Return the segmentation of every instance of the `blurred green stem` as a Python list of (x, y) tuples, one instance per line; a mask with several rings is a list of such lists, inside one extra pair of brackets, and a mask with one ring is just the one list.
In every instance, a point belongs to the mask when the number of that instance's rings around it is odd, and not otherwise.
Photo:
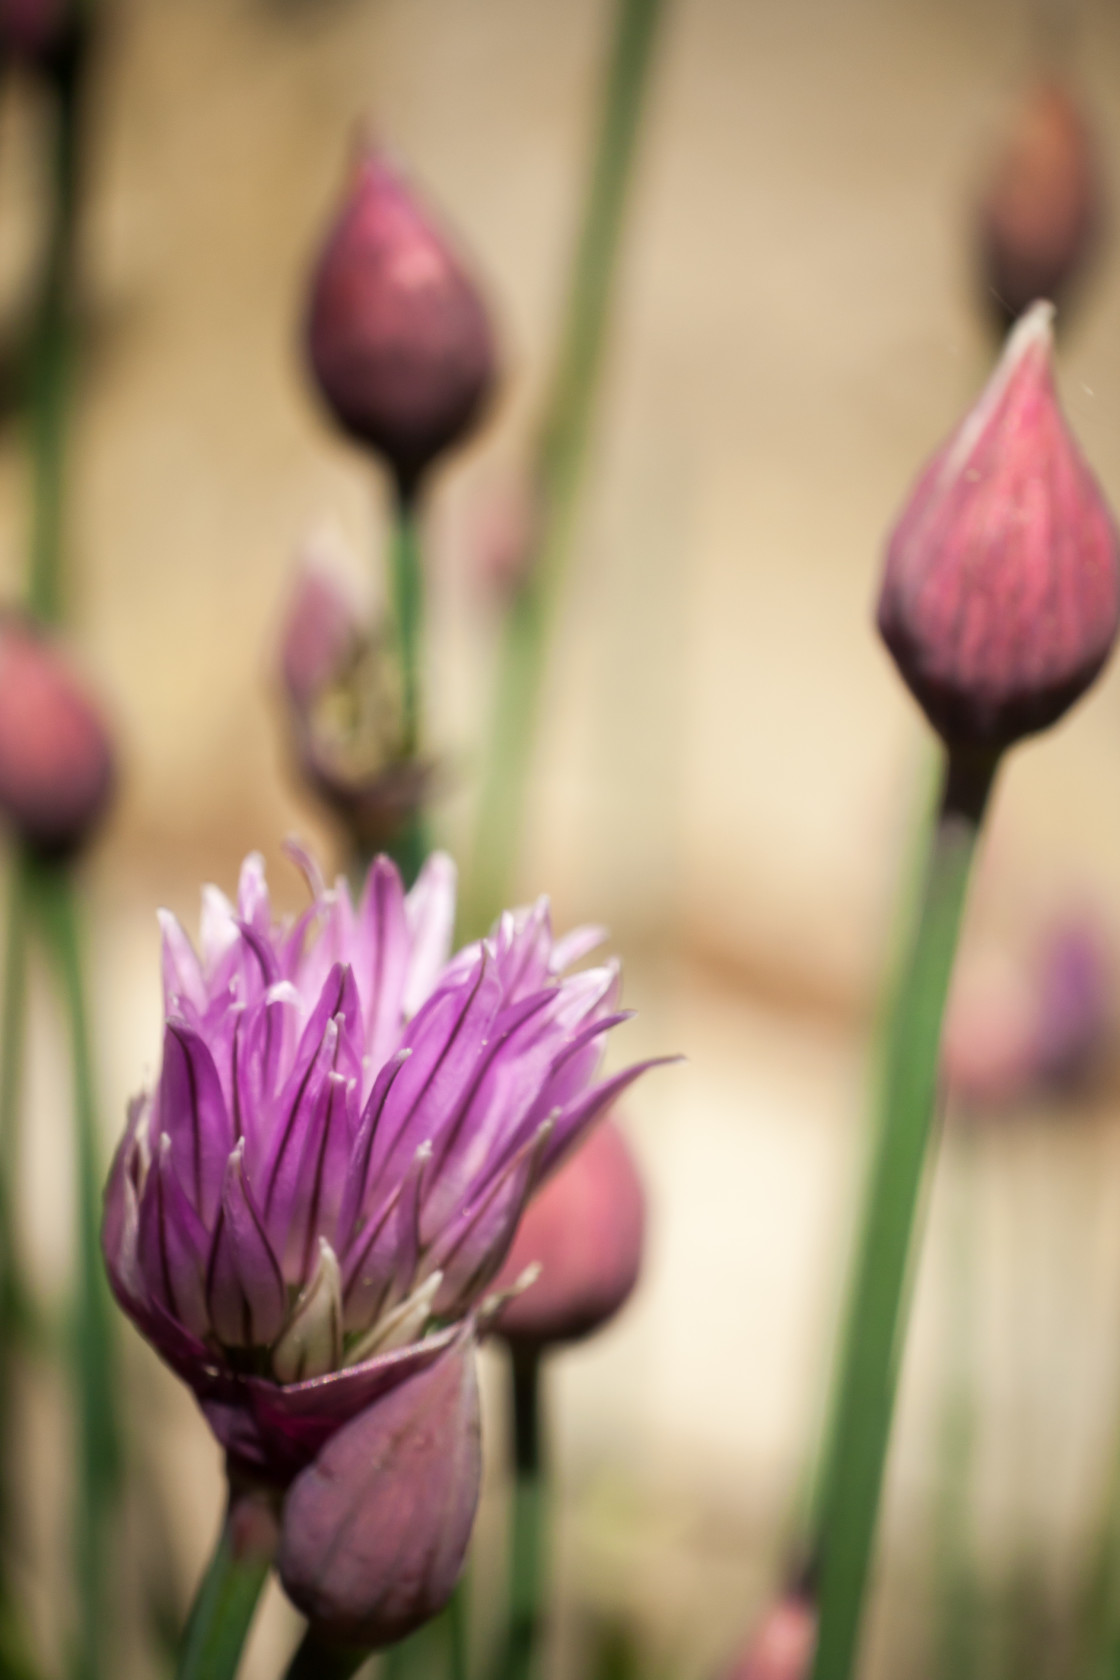
[(0, 1020), (0, 1674), (18, 1666), (11, 1654), (19, 1649), (22, 1635), (7, 1578), (13, 1534), (9, 1469), (13, 1459), (11, 1432), (13, 1362), (26, 1326), (27, 1312), (13, 1221), (14, 1188), (18, 1167), (18, 1123), (21, 1092), (26, 1010), (26, 860), (22, 848), (15, 847), (10, 860), (3, 999)]
[[(413, 760), (419, 756), (422, 740), (422, 680), (423, 574), (416, 487), (400, 486), (397, 492), (392, 547), (392, 589), (393, 617), (397, 635), (402, 689), (402, 758)], [(426, 825), (422, 804), (408, 817), (390, 849), (407, 889), (415, 882), (426, 853)]]
[(102, 1175), (97, 1134), (89, 1023), (86, 1008), (79, 919), (73, 882), (66, 864), (38, 861), (34, 865), (34, 902), (58, 972), (70, 1037), (73, 1080), (77, 1214), (76, 1297), (73, 1308), (71, 1344), (78, 1411), (76, 1553), (81, 1624), (75, 1650), (75, 1673), (83, 1680), (94, 1680), (103, 1670), (104, 1645), (109, 1626), (106, 1599), (106, 1563), (111, 1556), (108, 1523), (118, 1477), (120, 1447), (115, 1412), (111, 1310), (100, 1249), (99, 1232)]
[(28, 390), (30, 443), (33, 461), (33, 527), (28, 599), (31, 612), (41, 620), (54, 621), (61, 617), (63, 597), (62, 559), (65, 500), (66, 433), (72, 392), (76, 342), (75, 283), (76, 232), (79, 203), (80, 131), (85, 33), (80, 30), (75, 44), (67, 50), (54, 75), (53, 196), (45, 262), (39, 288), (38, 305), (31, 339)]
[(503, 904), (517, 860), (528, 771), (546, 655), (547, 631), (572, 544), (579, 496), (590, 439), (635, 146), (649, 84), (657, 27), (665, 0), (616, 0), (614, 37), (579, 239), (570, 278), (559, 349), (538, 443), (534, 542), (524, 577), (510, 607), (496, 681), (488, 756), (484, 769), (467, 913), (471, 933), (485, 929)]
[[(235, 1544), (234, 1504), (231, 1499), (217, 1543), (195, 1597), (184, 1634), (175, 1680), (234, 1680), (256, 1608), (271, 1567), (274, 1546), (264, 1545), (238, 1548)], [(303, 1670), (305, 1677), (313, 1671)]]
[(510, 1348), (510, 1359), (514, 1482), (512, 1528), (510, 1539), (506, 1642), (501, 1673), (503, 1680), (529, 1680), (535, 1668), (541, 1627), (544, 1590), (544, 1554), (547, 1500), (543, 1457), (542, 1358), (536, 1350)]
[(877, 1131), (861, 1234), (855, 1260), (847, 1322), (824, 1459), (814, 1550), (820, 1585), (820, 1628), (812, 1680), (849, 1680), (855, 1661), (903, 1341), (913, 1232), (927, 1157), (936, 1096), (941, 1026), (975, 847), (998, 760), (951, 754), (932, 837), (916, 928), (891, 1008)]
[(368, 1650), (331, 1646), (318, 1639), (312, 1629), (308, 1628), (286, 1671), (285, 1680), (349, 1680), (369, 1659), (371, 1654)]

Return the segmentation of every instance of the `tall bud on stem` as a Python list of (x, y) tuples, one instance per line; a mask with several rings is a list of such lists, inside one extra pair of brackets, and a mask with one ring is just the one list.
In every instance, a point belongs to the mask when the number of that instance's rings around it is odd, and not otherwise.
[(928, 464), (890, 540), (878, 614), (881, 630), (901, 674), (948, 748), (943, 792), (932, 835), (914, 933), (889, 1011), (875, 1143), (816, 1512), (815, 1564), (820, 1580), (820, 1628), (813, 1680), (847, 1680), (853, 1672), (905, 1327), (904, 1293), (936, 1094), (942, 1020), (976, 841), (999, 758), (1012, 743), (1055, 722), (1089, 686), (1112, 649), (1120, 606), (1120, 571), (1115, 530), (1098, 488), (1059, 412), (1050, 367), (1052, 308), (1036, 303), (1012, 333), (1003, 357), (978, 403)]

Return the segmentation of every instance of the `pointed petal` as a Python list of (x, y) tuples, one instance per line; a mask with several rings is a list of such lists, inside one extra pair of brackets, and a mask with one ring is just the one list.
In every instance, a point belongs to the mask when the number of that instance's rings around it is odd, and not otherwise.
[(149, 1297), (160, 1302), (174, 1319), (201, 1340), (209, 1333), (210, 1323), (206, 1305), (204, 1284), (209, 1236), (181, 1186), (173, 1165), (170, 1139), (165, 1133), (160, 1139), (154, 1168), (149, 1174), (139, 1206), (138, 1258)]
[(604, 942), (607, 936), (607, 929), (596, 924), (578, 927), (554, 942), (548, 964), (549, 972), (554, 975), (559, 975), (589, 954)]
[(427, 1277), (392, 1311), (380, 1318), (370, 1330), (353, 1345), (345, 1359), (346, 1366), (358, 1364), (373, 1356), (403, 1347), (418, 1340), (433, 1311), (433, 1304), (442, 1282), (442, 1272), (436, 1271)]
[(209, 1315), (216, 1337), (227, 1347), (252, 1347), (272, 1344), (283, 1326), (287, 1310), (287, 1295), (280, 1267), (268, 1241), (260, 1213), (243, 1171), (243, 1144), (238, 1144), (229, 1161), (222, 1193), (221, 1208), (209, 1258), (206, 1284)]
[(287, 1192), (289, 1220), (282, 1247), (277, 1237), (276, 1242), (286, 1276), (296, 1282), (306, 1278), (314, 1261), (317, 1239), (322, 1236), (334, 1239), (356, 1121), (356, 1087), (339, 1073), (329, 1072), (302, 1143), (297, 1174)]
[(272, 1351), (272, 1369), (279, 1383), (291, 1383), (315, 1377), (338, 1368), (342, 1362), (342, 1308), (339, 1266), (335, 1254), (326, 1239), (320, 1238), (317, 1264), (310, 1281), (300, 1296), (291, 1318)]
[(404, 1014), (410, 1018), (428, 998), (448, 961), (454, 925), (457, 874), (455, 864), (446, 853), (436, 852), (429, 856), (406, 899), (406, 912), (411, 941), (411, 952), (403, 1001)]
[(373, 1066), (379, 1066), (399, 1044), (402, 1025), (402, 1000), (409, 957), (409, 941), (403, 893), (399, 873), (388, 858), (378, 856), (368, 871), (358, 915), (357, 938), (357, 975), (365, 1016), (365, 1052)]
[(205, 1225), (210, 1228), (217, 1212), (227, 1161), (236, 1141), (214, 1060), (200, 1035), (181, 1022), (168, 1021), (165, 1032), (162, 1069), (156, 1098), (155, 1127), (171, 1139), (171, 1150), (178, 1177)]
[(666, 1056), (650, 1059), (635, 1065), (601, 1082), (556, 1117), (555, 1127), (546, 1147), (541, 1176), (549, 1176), (585, 1134), (588, 1129), (625, 1089), (645, 1073), (656, 1067), (672, 1065), (682, 1060), (680, 1056)]
[(196, 1011), (201, 1012), (206, 1008), (207, 994), (199, 959), (189, 938), (178, 919), (169, 911), (161, 909), (156, 913), (162, 936), (162, 970), (165, 1015), (175, 1013), (180, 999), (184, 1000)]
[(271, 908), (266, 880), (264, 859), (259, 852), (252, 852), (246, 856), (242, 864), (239, 879), (237, 903), (237, 913), (240, 920), (250, 924), (261, 934), (267, 936), (271, 928)]
[(362, 1114), (351, 1152), (337, 1228), (340, 1251), (346, 1248), (373, 1194), (373, 1187), (370, 1182), (370, 1165), (372, 1152), (386, 1099), (394, 1081), (411, 1052), (403, 1049), (381, 1067)]
[(552, 1128), (547, 1120), (504, 1169), (497, 1173), (475, 1202), (453, 1222), (433, 1245), (427, 1262), (443, 1272), (443, 1281), (435, 1303), (435, 1312), (442, 1318), (454, 1317), (469, 1304), (502, 1267), (527, 1201), (539, 1183)]
[(385, 1395), (331, 1437), (316, 1459), (293, 1482), (285, 1500), (278, 1568), (287, 1593), (324, 1637), (363, 1648), (378, 1648), (396, 1641), (438, 1612), (449, 1598), (461, 1570), (478, 1498), (481, 1469), (479, 1407), (472, 1331), (459, 1337), (441, 1358)]

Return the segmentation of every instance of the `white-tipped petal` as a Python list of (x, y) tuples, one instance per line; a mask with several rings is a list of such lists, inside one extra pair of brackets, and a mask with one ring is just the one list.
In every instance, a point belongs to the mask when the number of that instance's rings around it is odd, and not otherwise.
[(320, 1238), (318, 1259), (314, 1273), (300, 1296), (290, 1320), (272, 1350), (271, 1360), (274, 1374), (281, 1383), (293, 1383), (321, 1375), (338, 1368), (341, 1362), (342, 1334), (342, 1305), (340, 1272), (337, 1259), (327, 1239)]

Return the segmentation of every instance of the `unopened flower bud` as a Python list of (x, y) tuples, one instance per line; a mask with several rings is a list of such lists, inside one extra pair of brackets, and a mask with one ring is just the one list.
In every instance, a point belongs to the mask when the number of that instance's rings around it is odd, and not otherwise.
[(379, 151), (369, 148), (362, 154), (343, 209), (327, 241), (313, 281), (307, 328), (309, 359), (319, 387), (341, 425), (355, 437), (385, 455), (406, 495), (438, 454), (464, 437), (494, 384), (496, 354), (492, 330), (480, 293), (445, 235)]
[(984, 281), (994, 305), (1006, 321), (1013, 321), (1039, 296), (1062, 300), (1080, 277), (1094, 246), (1101, 218), (1101, 194), (1094, 146), (1082, 113), (1068, 89), (1051, 77), (1033, 87), (1020, 109), (979, 213), (979, 243)]
[(444, 1608), (462, 1569), (480, 1486), (480, 1423), (473, 1336), (466, 1331), (438, 1359), (336, 1431), (311, 1465), (295, 1478), (284, 1501), (278, 1569), (286, 1591), (323, 1639), (375, 1650), (399, 1640)]
[(52, 59), (64, 45), (71, 31), (73, 20), (72, 0), (0, 0), (0, 53), (33, 64), (42, 64)]
[(602, 1121), (529, 1204), (495, 1288), (511, 1288), (532, 1266), (540, 1269), (532, 1284), (513, 1295), (498, 1315), (496, 1332), (510, 1343), (540, 1347), (574, 1340), (595, 1332), (614, 1316), (630, 1295), (641, 1269), (646, 1200), (633, 1156), (621, 1130), (609, 1118)]
[(113, 782), (113, 758), (105, 724), (62, 651), (32, 626), (12, 615), (0, 619), (0, 812), (28, 845), (46, 854), (66, 853), (82, 845), (107, 806)]
[(358, 655), (363, 631), (356, 603), (338, 578), (312, 557), (301, 567), (289, 602), (281, 638), (281, 671), (285, 690), (292, 705), (302, 711), (314, 705), (319, 697), (343, 677)]
[(817, 1630), (817, 1613), (811, 1597), (800, 1592), (790, 1590), (768, 1609), (745, 1650), (727, 1671), (726, 1680), (805, 1680), (812, 1662)]
[(879, 630), (912, 692), (948, 746), (993, 753), (1055, 722), (1087, 689), (1112, 650), (1120, 608), (1120, 571), (1115, 528), (1105, 501), (1060, 412), (1051, 372), (1052, 307), (1038, 302), (1012, 331), (1000, 362), (979, 400), (927, 465), (889, 541), (878, 610)]

